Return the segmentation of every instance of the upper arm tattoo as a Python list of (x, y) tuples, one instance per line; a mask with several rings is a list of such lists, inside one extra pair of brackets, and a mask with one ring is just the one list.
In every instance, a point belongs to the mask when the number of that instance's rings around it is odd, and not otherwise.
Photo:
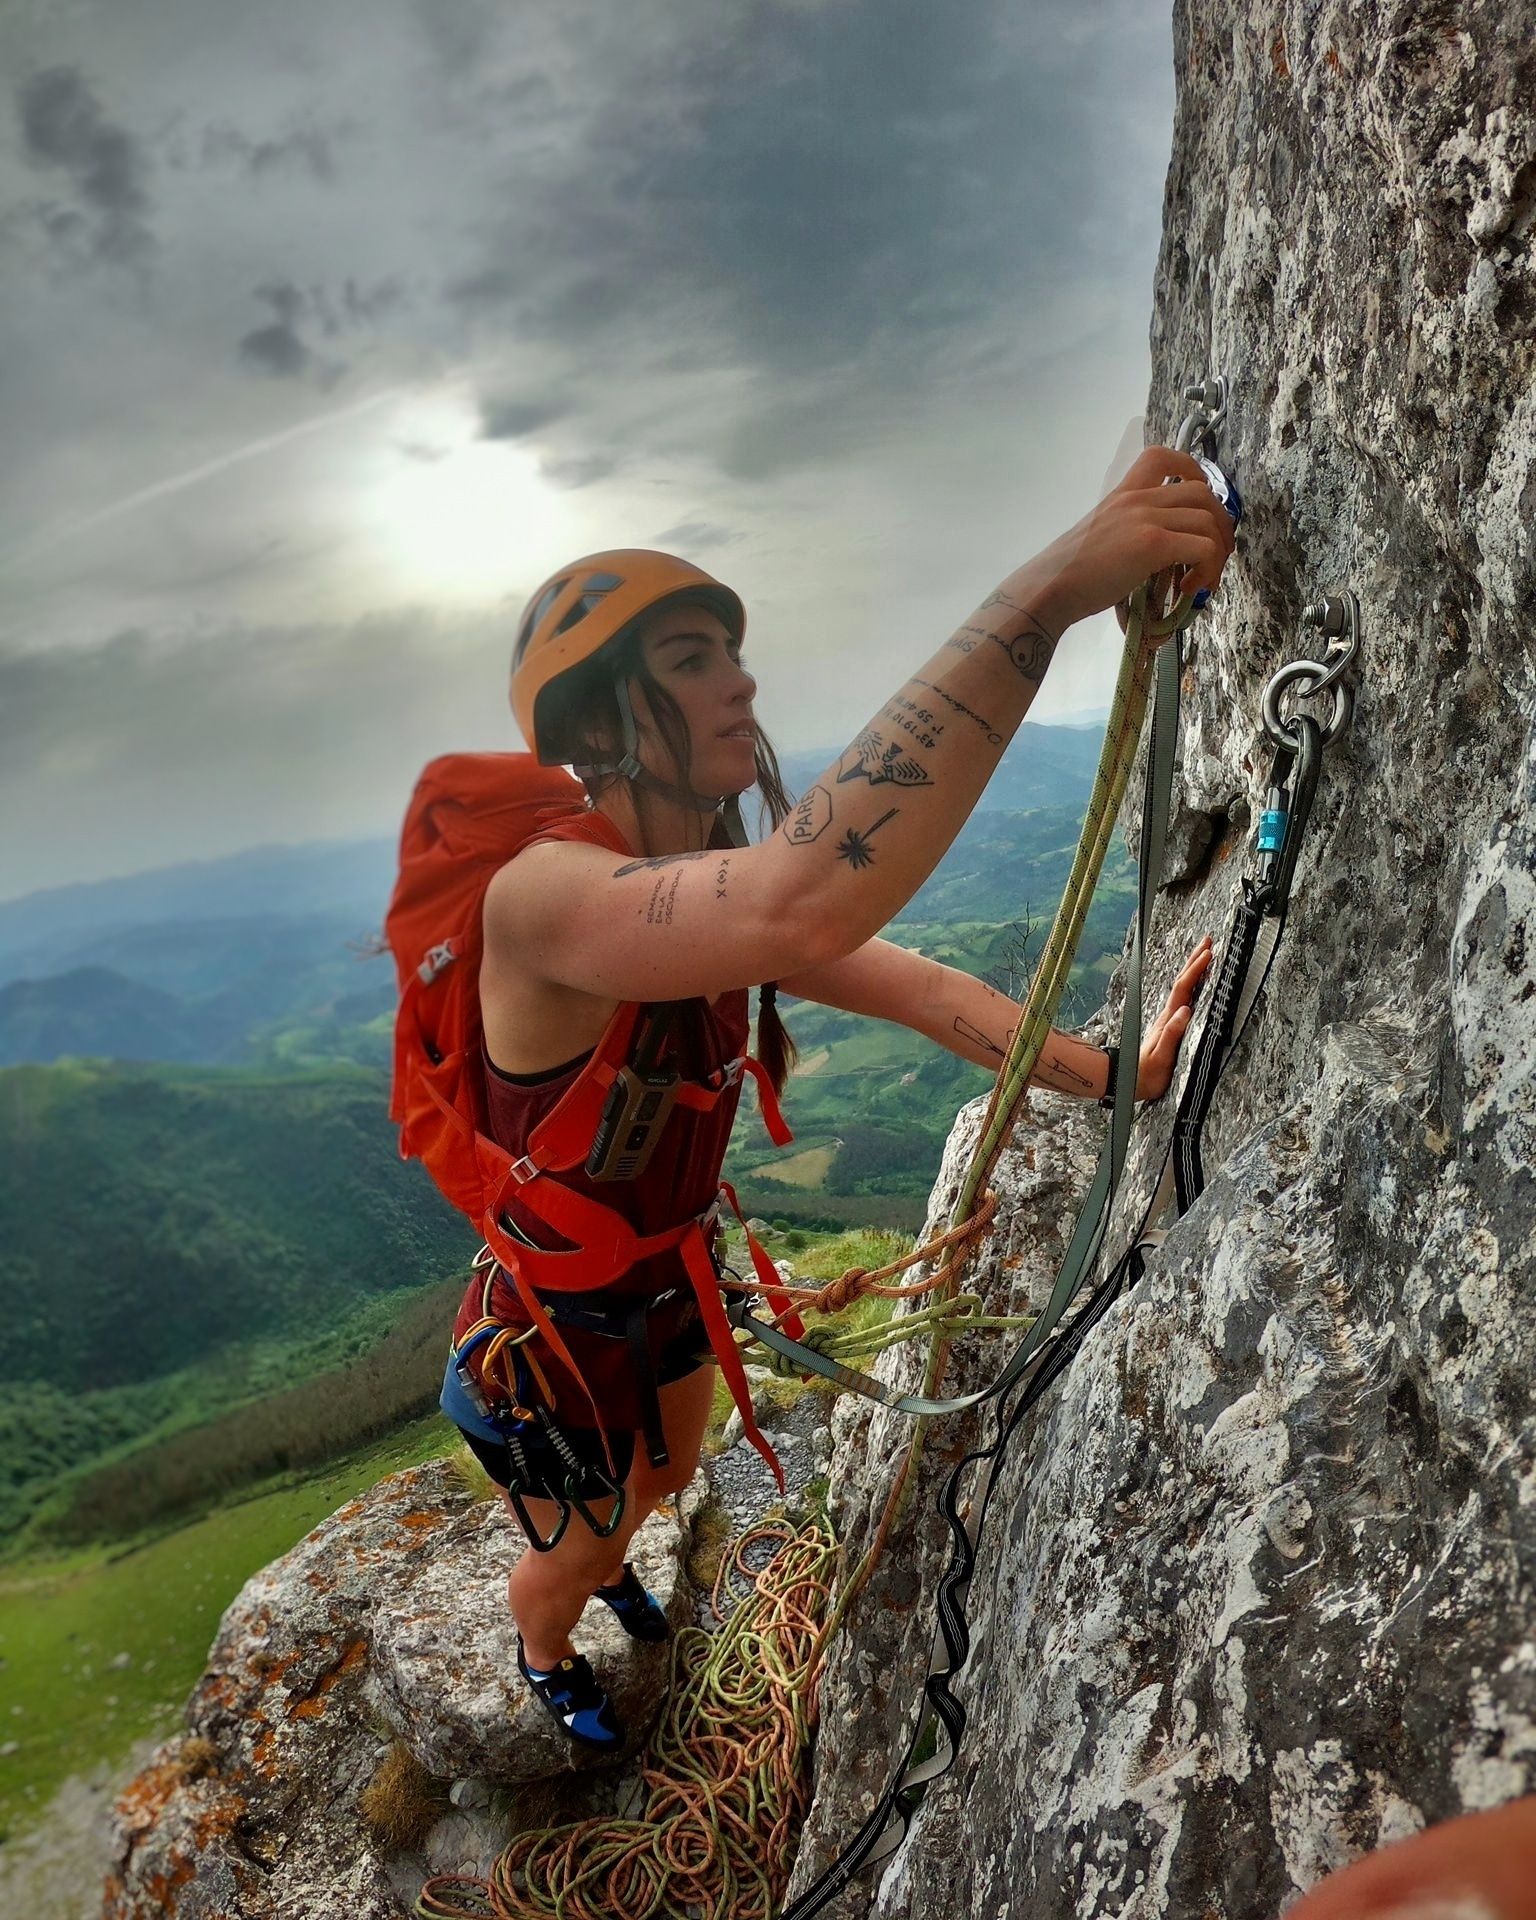
[(617, 879), (645, 869), (657, 870), (670, 867), (677, 862), (687, 860), (698, 860), (713, 857), (713, 850), (702, 850), (638, 859), (622, 866), (614, 872), (613, 877)]
[(832, 799), (826, 788), (817, 783), (804, 794), (784, 822), (781, 832), (791, 846), (803, 846), (813, 843), (832, 821)]

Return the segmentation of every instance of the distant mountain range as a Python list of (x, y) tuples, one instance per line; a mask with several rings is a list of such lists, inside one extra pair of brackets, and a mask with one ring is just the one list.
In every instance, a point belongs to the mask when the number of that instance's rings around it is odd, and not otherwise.
[[(396, 840), (391, 838), (255, 848), (218, 860), (177, 865), (111, 880), (42, 891), (0, 905), (0, 1067), (75, 1056), (212, 1065), (291, 1064), (334, 1056), (379, 1065), (387, 1060), (387, 1019), (395, 1000), (390, 958), (371, 950), (395, 878)], [(993, 775), (979, 809), (903, 919), (1006, 919), (1022, 862), (1072, 840), (1098, 764), (1098, 731), (1025, 722)], [(788, 789), (797, 794), (824, 772), (837, 750), (787, 753), (780, 765)], [(1030, 827), (1017, 816), (1038, 811), (1042, 817)]]

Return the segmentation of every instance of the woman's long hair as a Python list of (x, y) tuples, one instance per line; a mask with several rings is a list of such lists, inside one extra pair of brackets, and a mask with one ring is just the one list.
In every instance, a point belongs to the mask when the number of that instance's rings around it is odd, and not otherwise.
[[(685, 718), (669, 691), (654, 677), (644, 659), (641, 630), (637, 623), (620, 634), (599, 656), (560, 678), (560, 703), (552, 718), (569, 745), (581, 743), (594, 760), (606, 757), (604, 743), (622, 740), (622, 721), (615, 688), (622, 679), (639, 684), (679, 773), (679, 784), (691, 791), (691, 743)], [(779, 1094), (799, 1054), (777, 1011), (775, 982), (760, 985), (756, 1055)], [(775, 830), (791, 812), (792, 802), (784, 788), (774, 749), (759, 725), (754, 736), (755, 783), (759, 793), (759, 829)], [(611, 772), (582, 780), (593, 803), (625, 777)], [(640, 851), (650, 852), (645, 820), (652, 800), (643, 787), (633, 784), (631, 790), (645, 843)], [(708, 842), (711, 847), (727, 845), (717, 821)]]

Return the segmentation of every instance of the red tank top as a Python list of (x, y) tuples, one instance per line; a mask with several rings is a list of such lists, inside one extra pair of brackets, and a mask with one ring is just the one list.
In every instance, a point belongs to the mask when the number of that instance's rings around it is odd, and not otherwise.
[[(559, 1184), (593, 1198), (622, 1215), (639, 1234), (652, 1234), (703, 1211), (715, 1198), (740, 1092), (740, 1084), (727, 1090), (709, 1113), (675, 1107), (641, 1177), (625, 1181), (593, 1181), (581, 1166), (560, 1172)], [(679, 1015), (660, 1059), (691, 1080), (702, 1080), (746, 1051), (749, 1027), (747, 989), (724, 993), (713, 1006), (701, 999), (679, 1003)], [(571, 1085), (590, 1055), (585, 1053), (552, 1078), (523, 1086), (504, 1077), (487, 1059), (486, 1084), (488, 1131), (492, 1139), (516, 1157), (524, 1154), (531, 1131)], [(605, 1292), (615, 1298), (651, 1295), (688, 1282), (681, 1259), (675, 1249), (639, 1263)], [(536, 1244), (555, 1249), (570, 1246), (513, 1196), (506, 1203), (507, 1218)]]
[[(639, 1233), (655, 1233), (703, 1211), (714, 1201), (740, 1093), (739, 1080), (706, 1112), (675, 1106), (642, 1176), (631, 1181), (593, 1181), (580, 1166), (560, 1172), (559, 1182), (619, 1212)], [(661, 1057), (691, 1080), (701, 1080), (746, 1053), (749, 1031), (747, 988), (723, 992), (713, 1004), (701, 998), (676, 1003), (677, 1016)], [(589, 1057), (588, 1052), (533, 1085), (517, 1084), (486, 1061), (487, 1132), (513, 1156), (521, 1156), (535, 1127), (569, 1088)], [(581, 1294), (582, 1306), (598, 1306), (681, 1289), (676, 1301), (653, 1314), (653, 1351), (698, 1317), (682, 1258), (673, 1250), (639, 1262), (601, 1291)], [(628, 1390), (629, 1365), (621, 1343), (573, 1333), (566, 1339), (602, 1404), (617, 1414), (614, 1426), (638, 1424), (638, 1410)], [(598, 811), (588, 809), (539, 832), (536, 839), (582, 840), (630, 858), (636, 857), (614, 824)], [(571, 1392), (565, 1371), (539, 1340), (540, 1356), (556, 1393), (557, 1413), (578, 1425), (591, 1418), (583, 1395)], [(547, 1249), (570, 1246), (513, 1196), (504, 1211), (518, 1234)], [(526, 1326), (529, 1319), (514, 1290), (498, 1272), (492, 1287), (488, 1311), (506, 1324)], [(455, 1327), (456, 1342), (479, 1316), (485, 1296), (478, 1277), (467, 1290)]]

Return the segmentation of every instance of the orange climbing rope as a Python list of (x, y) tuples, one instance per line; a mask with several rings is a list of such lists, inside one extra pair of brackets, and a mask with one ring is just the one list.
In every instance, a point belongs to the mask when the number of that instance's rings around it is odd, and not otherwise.
[[(819, 1669), (811, 1654), (828, 1599), (835, 1544), (826, 1524), (814, 1519), (796, 1530), (785, 1522), (767, 1522), (742, 1536), (722, 1562), (710, 1604), (721, 1631), (686, 1627), (675, 1637), (666, 1706), (640, 1766), (643, 1802), (634, 1818), (587, 1820), (518, 1834), (498, 1858), (487, 1881), (440, 1875), (426, 1884), (415, 1908), (422, 1920), (770, 1920), (783, 1898), (809, 1791), (808, 1752), (817, 1712)], [(758, 1568), (750, 1560), (771, 1545), (771, 1556)], [(746, 1591), (735, 1601), (731, 1586), (739, 1579)]]

